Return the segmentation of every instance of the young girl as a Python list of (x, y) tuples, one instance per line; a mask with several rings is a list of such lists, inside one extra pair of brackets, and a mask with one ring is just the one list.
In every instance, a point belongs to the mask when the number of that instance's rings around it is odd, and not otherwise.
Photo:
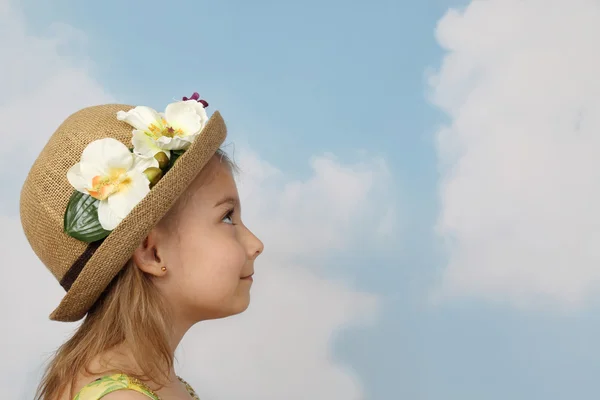
[(232, 174), (234, 166), (220, 148), (226, 136), (226, 127), (218, 111), (209, 119), (204, 111), (208, 104), (195, 93), (192, 97), (168, 105), (163, 114), (142, 106), (106, 105), (86, 108), (70, 116), (53, 135), (33, 165), (21, 192), (21, 219), (25, 233), (34, 251), (67, 292), (49, 319), (66, 322), (83, 320), (75, 334), (58, 349), (48, 365), (35, 397), (39, 400), (133, 400), (154, 399), (171, 400), (198, 399), (196, 393), (174, 370), (174, 353), (183, 336), (196, 322), (230, 316), (244, 311), (248, 306), (255, 258), (263, 251), (263, 244), (242, 224), (239, 197)]

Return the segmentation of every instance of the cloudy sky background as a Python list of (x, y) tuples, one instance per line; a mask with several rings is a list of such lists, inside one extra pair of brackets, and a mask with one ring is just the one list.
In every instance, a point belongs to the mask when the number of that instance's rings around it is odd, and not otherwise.
[(0, 0), (0, 119), (2, 123), (0, 217), (5, 286), (0, 294), (2, 316), (0, 382), (6, 399), (31, 399), (43, 360), (77, 325), (50, 322), (47, 317), (64, 292), (31, 252), (21, 232), (18, 214), (18, 194), (27, 169), (58, 124), (70, 113), (92, 103), (119, 102), (163, 108), (170, 100), (199, 91), (226, 119), (230, 133), (227, 147), (241, 167), (240, 187), (247, 221), (268, 247), (258, 266), (251, 309), (239, 317), (194, 326), (179, 351), (180, 372), (205, 399), (327, 399), (386, 400), (399, 398), (432, 400), (561, 399), (586, 398), (600, 394), (595, 382), (600, 372), (598, 296), (600, 285), (600, 163), (600, 92), (598, 42), (600, 35), (600, 3), (596, 0), (353, 1), (249, 2), (181, 1), (177, 3), (55, 0), (50, 4), (35, 0)]

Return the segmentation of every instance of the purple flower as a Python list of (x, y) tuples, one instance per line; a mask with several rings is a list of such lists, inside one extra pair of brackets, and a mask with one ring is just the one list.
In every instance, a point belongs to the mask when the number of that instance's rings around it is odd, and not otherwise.
[(204, 108), (207, 108), (209, 104), (204, 100), (200, 99), (200, 96), (198, 92), (194, 92), (190, 98), (186, 97), (183, 97), (183, 101), (194, 100), (195, 100), (203, 105)]

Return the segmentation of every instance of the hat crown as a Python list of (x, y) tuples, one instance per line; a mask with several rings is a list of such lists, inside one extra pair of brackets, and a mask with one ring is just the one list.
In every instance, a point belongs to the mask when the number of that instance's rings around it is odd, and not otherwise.
[(88, 107), (76, 112), (68, 117), (58, 128), (50, 138), (33, 164), (21, 190), (20, 205), (20, 216), (25, 235), (35, 253), (59, 282), (70, 267), (87, 247), (87, 243), (82, 242), (64, 233), (64, 214), (74, 189), (67, 179), (67, 171), (80, 160), (83, 151), (87, 145), (96, 140), (109, 137), (116, 139), (131, 148), (131, 126), (115, 117), (119, 110), (128, 111), (134, 107), (129, 105), (110, 104)]

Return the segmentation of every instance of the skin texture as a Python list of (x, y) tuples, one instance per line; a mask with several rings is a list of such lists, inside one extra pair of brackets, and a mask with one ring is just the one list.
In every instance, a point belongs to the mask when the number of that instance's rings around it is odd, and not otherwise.
[[(254, 273), (254, 262), (263, 250), (263, 244), (242, 222), (238, 191), (228, 164), (221, 162), (218, 156), (214, 156), (190, 187), (181, 204), (175, 211), (153, 229), (145, 240), (136, 250), (133, 256), (136, 265), (146, 273), (152, 275), (156, 286), (173, 310), (174, 324), (170, 342), (173, 353), (186, 332), (196, 323), (205, 320), (228, 317), (245, 311), (249, 305), (252, 279), (245, 278)], [(106, 354), (99, 355), (92, 365), (92, 369), (102, 365), (132, 365), (131, 353), (122, 345)], [(186, 389), (178, 380), (172, 367), (170, 383), (156, 393), (163, 399), (189, 399)], [(141, 399), (140, 394), (132, 391), (122, 390), (106, 395), (105, 400), (132, 399)], [(96, 377), (82, 377), (81, 385)]]

